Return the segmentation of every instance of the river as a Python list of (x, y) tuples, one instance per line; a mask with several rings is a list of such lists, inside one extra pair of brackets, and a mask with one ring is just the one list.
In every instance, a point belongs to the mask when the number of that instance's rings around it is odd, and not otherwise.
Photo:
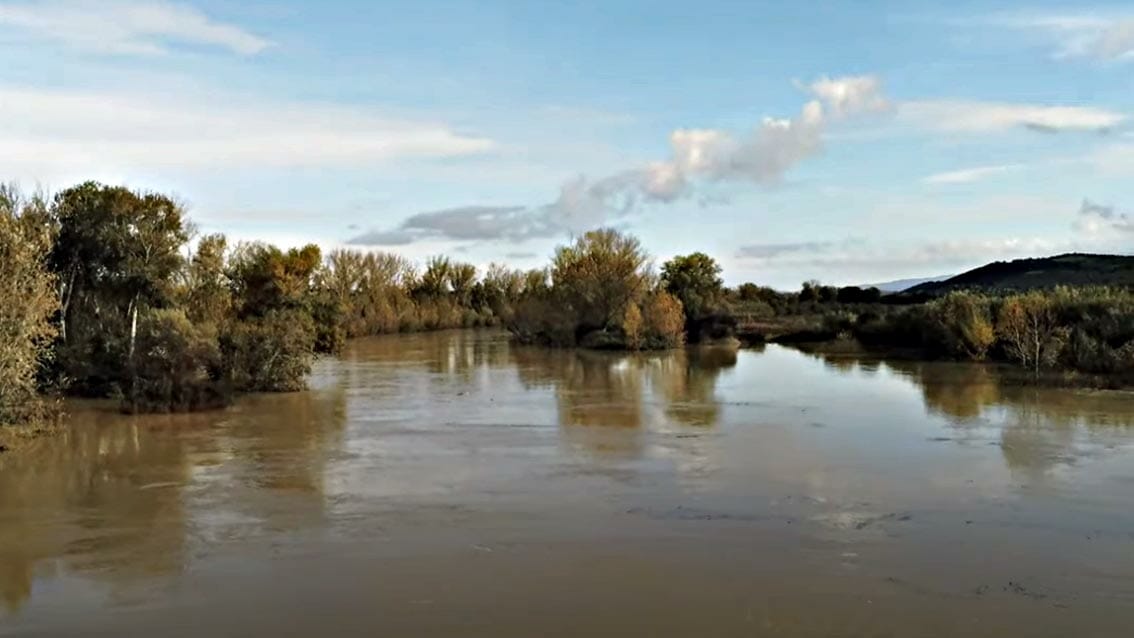
[(1121, 636), (1134, 627), (1134, 394), (1006, 385), (993, 369), (971, 364), (896, 362), (815, 355), (773, 345), (761, 350), (697, 350), (642, 356), (515, 347), (501, 333), (468, 331), (385, 337), (352, 342), (342, 357), (318, 362), (307, 393), (247, 397), (225, 412), (126, 418), (103, 405), (73, 405), (67, 433), (0, 457), (0, 636), (194, 636)]

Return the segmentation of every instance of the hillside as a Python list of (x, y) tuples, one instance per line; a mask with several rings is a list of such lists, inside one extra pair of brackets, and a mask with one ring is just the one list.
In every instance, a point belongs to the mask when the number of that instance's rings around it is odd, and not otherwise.
[(1022, 290), (1051, 287), (1061, 285), (1075, 286), (1098, 285), (1134, 286), (1134, 256), (1104, 255), (1071, 253), (1051, 257), (1023, 259), (1006, 262), (994, 262), (942, 281), (925, 283), (908, 289), (908, 293), (939, 294), (957, 289)]
[(885, 293), (893, 293), (902, 292), (919, 285), (942, 281), (947, 279), (953, 275), (942, 275), (942, 276), (922, 278), (911, 278), (859, 286), (863, 288), (877, 288)]

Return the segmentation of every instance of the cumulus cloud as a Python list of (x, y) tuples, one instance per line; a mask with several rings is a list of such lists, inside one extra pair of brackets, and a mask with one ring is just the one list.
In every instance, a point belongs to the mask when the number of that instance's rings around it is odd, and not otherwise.
[(214, 100), (172, 95), (162, 99), (125, 93), (60, 91), (0, 87), (0, 173), (16, 179), (82, 179), (94, 175), (125, 175), (164, 169), (295, 167), (338, 165), (356, 166), (399, 157), (451, 157), (482, 153), (495, 147), (491, 140), (459, 133), (440, 123), (386, 117), (361, 108), (294, 102), (251, 102), (217, 96)]
[(883, 95), (881, 82), (873, 76), (822, 78), (802, 88), (812, 96), (795, 117), (784, 119), (767, 117), (746, 136), (718, 129), (678, 129), (669, 134), (670, 157), (594, 180), (580, 175), (564, 184), (554, 202), (525, 209), (510, 207), (500, 209), (471, 206), (414, 215), (394, 231), (413, 233), (422, 238), (467, 239), (467, 229), (477, 228), (478, 239), (500, 238), (516, 241), (537, 237), (551, 237), (582, 231), (627, 215), (641, 202), (667, 203), (694, 195), (697, 185), (706, 182), (745, 182), (766, 186), (778, 183), (791, 168), (820, 152), (825, 129), (831, 120), (888, 110), (890, 105)]
[(72, 47), (109, 54), (150, 55), (167, 54), (178, 44), (222, 48), (241, 55), (256, 55), (271, 45), (270, 41), (234, 25), (214, 20), (196, 8), (183, 4), (158, 0), (103, 0), (96, 2), (85, 0), (27, 0), (0, 4), (0, 27), (33, 38), (60, 42)]
[(926, 128), (955, 133), (983, 133), (1000, 132), (1016, 128), (1024, 128), (1035, 131), (1054, 133), (1068, 131), (1106, 132), (1127, 120), (1126, 115), (1115, 111), (1095, 107), (1042, 105), (950, 100), (903, 101), (898, 108), (899, 119)]
[(934, 185), (948, 185), (972, 183), (1003, 174), (1021, 170), (1024, 166), (1016, 163), (1007, 165), (1001, 165), (983, 166), (939, 173), (928, 176), (922, 179), (923, 183)]
[(886, 112), (892, 108), (892, 104), (885, 98), (880, 78), (872, 75), (864, 75), (834, 79), (824, 76), (804, 88), (827, 105), (832, 114), (837, 117), (873, 112)]

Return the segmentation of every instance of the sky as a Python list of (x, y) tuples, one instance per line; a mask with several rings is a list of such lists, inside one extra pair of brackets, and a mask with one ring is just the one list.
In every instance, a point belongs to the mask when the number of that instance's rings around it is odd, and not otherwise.
[(482, 266), (495, 261), (526, 269), (544, 265), (556, 247), (591, 228), (609, 225), (637, 235), (658, 262), (699, 250), (717, 258), (730, 285), (748, 281), (789, 289), (806, 280), (858, 284), (956, 273), (991, 261), (1071, 252), (1134, 252), (1134, 6), (1073, 3), (854, 1), (828, 3), (586, 0), (572, 2), (295, 0), (0, 0), (0, 180), (50, 192), (90, 179), (172, 194), (182, 201), (201, 233), (224, 232), (233, 240), (395, 252), (419, 260), (441, 253)]

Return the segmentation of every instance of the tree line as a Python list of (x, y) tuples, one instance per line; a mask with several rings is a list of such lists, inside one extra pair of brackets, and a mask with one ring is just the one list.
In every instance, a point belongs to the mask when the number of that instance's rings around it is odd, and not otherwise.
[(197, 236), (181, 205), (169, 196), (88, 182), (50, 196), (26, 196), (13, 186), (0, 187), (0, 394), (0, 425), (30, 423), (49, 418), (51, 405), (41, 397), (63, 394), (117, 399), (126, 411), (194, 410), (224, 405), (241, 392), (300, 390), (317, 354), (338, 352), (347, 338), (385, 333), (496, 324), (524, 285), (524, 275), (495, 265), (480, 279), (474, 266), (434, 257), (422, 270), (397, 255), (340, 250), (324, 255), (315, 244), (286, 250), (263, 243), (229, 244), (224, 235)]
[(720, 265), (702, 252), (673, 258), (657, 269), (637, 238), (611, 229), (593, 230), (558, 248), (546, 268), (523, 271), (493, 264), (481, 275), (473, 265), (435, 256), (421, 268), (398, 255), (337, 249), (325, 255), (315, 244), (287, 250), (259, 242), (230, 244), (222, 234), (197, 236), (181, 205), (169, 196), (88, 182), (54, 194), (26, 196), (13, 186), (0, 187), (0, 426), (49, 420), (52, 406), (42, 398), (64, 394), (117, 399), (126, 411), (196, 410), (224, 405), (240, 393), (301, 390), (316, 355), (337, 353), (348, 338), (408, 331), (501, 325), (523, 342), (565, 347), (657, 349), (740, 336), (807, 339), (853, 338), (867, 344), (918, 348), (928, 356), (1011, 360), (1035, 370), (1054, 366), (1100, 374), (1134, 373), (1134, 293), (1117, 288), (1059, 289), (1024, 294), (954, 293), (944, 297), (884, 295), (875, 288), (833, 287), (807, 281), (798, 292), (782, 292), (748, 283), (731, 289), (722, 285)]

